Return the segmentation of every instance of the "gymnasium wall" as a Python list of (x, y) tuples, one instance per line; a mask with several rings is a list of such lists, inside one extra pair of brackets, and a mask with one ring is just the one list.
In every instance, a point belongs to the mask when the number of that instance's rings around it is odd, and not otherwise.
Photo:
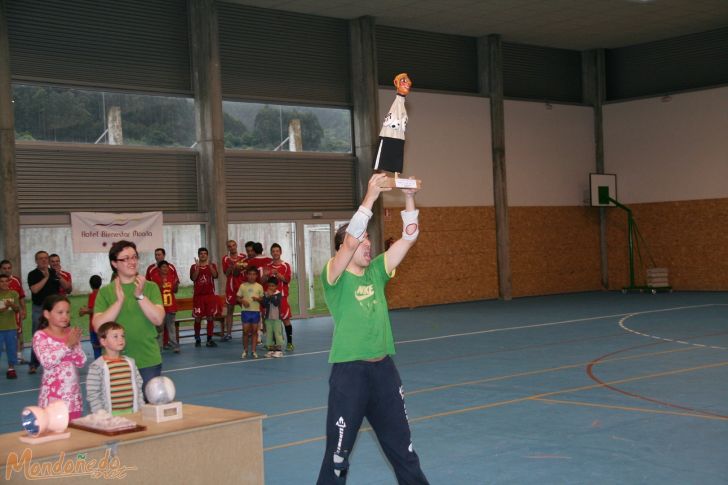
[[(422, 230), (418, 243), (398, 271), (398, 275), (389, 286), (388, 297), (392, 307), (406, 307), (498, 297), (489, 110), (488, 99), (470, 96), (414, 92), (406, 98), (409, 120), (405, 150), (405, 175), (415, 175), (423, 180), (423, 188), (417, 197)], [(507, 101), (505, 105), (507, 173), (510, 211), (510, 237), (513, 296), (594, 290), (600, 287), (598, 211), (583, 206), (584, 192), (588, 187), (588, 173), (594, 170), (592, 109), (579, 106), (553, 105), (549, 110), (544, 103)], [(385, 195), (384, 237), (396, 239), (401, 235), (401, 221), (398, 212), (404, 205), (402, 197), (396, 192)], [(382, 89), (380, 93), (380, 116), (386, 114), (394, 96), (392, 90)]]
[[(650, 98), (612, 104), (604, 106), (605, 158), (605, 172), (617, 174), (617, 194), (620, 201), (630, 207), (646, 244), (647, 251), (643, 250), (643, 259), (649, 260), (647, 250), (657, 265), (669, 268), (671, 285), (677, 290), (728, 290), (728, 230), (725, 223), (728, 219), (728, 137), (725, 132), (728, 122), (728, 87), (708, 90), (676, 94), (663, 98)], [(626, 214), (622, 210), (608, 209), (609, 282), (611, 288), (620, 288), (628, 283), (628, 264)], [(636, 274), (638, 285), (644, 282), (643, 265), (639, 265)]]
[(598, 210), (584, 205), (584, 195), (588, 187), (588, 173), (595, 171), (593, 112), (590, 107), (519, 101), (505, 101), (505, 121), (512, 285), (513, 297), (594, 290), (600, 289), (599, 223)]

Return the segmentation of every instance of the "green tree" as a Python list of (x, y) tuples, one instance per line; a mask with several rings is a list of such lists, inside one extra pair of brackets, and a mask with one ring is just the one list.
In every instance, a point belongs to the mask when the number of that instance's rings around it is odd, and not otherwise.
[(226, 112), (223, 112), (223, 116), (225, 147), (228, 148), (245, 148), (249, 147), (250, 137), (246, 136), (248, 130), (243, 122), (230, 115)]

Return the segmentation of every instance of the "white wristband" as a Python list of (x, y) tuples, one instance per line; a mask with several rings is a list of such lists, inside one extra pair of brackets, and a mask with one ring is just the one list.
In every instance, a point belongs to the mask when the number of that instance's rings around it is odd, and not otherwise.
[(361, 205), (350, 221), (346, 231), (350, 235), (361, 242), (364, 238), (369, 221), (373, 214), (371, 210)]
[(411, 241), (416, 240), (419, 234), (419, 230), (418, 221), (419, 210), (408, 211), (404, 210), (400, 212), (401, 214), (403, 225), (402, 239)]

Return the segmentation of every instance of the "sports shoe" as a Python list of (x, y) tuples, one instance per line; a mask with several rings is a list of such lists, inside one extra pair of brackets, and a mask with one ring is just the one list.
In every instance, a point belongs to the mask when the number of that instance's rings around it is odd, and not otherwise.
[(195, 347), (201, 347), (201, 340), (198, 338), (196, 338), (195, 341)]
[(180, 347), (175, 347), (173, 350), (174, 353), (180, 353)]
[(258, 355), (256, 352), (252, 352), (252, 358), (254, 359), (258, 359), (259, 356)]
[(9, 369), (6, 374), (7, 379), (17, 379), (17, 375), (15, 370), (13, 369)]
[(206, 345), (206, 347), (217, 347), (217, 345), (214, 341), (210, 339), (211, 340), (207, 340)]
[(278, 358), (280, 358), (284, 356), (284, 353), (281, 351), (275, 351), (273, 357)]
[(268, 351), (267, 353), (266, 351), (265, 357), (270, 358), (275, 357), (275, 352), (273, 351)]
[(294, 348), (294, 344), (289, 342), (286, 347), (288, 351), (293, 351), (295, 347)]
[(247, 359), (248, 357), (248, 352), (246, 351), (244, 351), (241, 356), (242, 359)]
[(222, 342), (223, 341), (227, 342), (232, 340), (232, 337), (229, 333), (222, 338)]
[(172, 350), (174, 347), (170, 344), (169, 343), (163, 346), (163, 350)]

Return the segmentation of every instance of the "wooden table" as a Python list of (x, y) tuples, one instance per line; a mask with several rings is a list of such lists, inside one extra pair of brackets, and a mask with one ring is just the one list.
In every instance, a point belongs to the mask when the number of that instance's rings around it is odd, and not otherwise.
[[(199, 484), (210, 485), (249, 484), (262, 485), (264, 481), (262, 438), (262, 414), (240, 411), (183, 404), (183, 419), (159, 423), (141, 420), (141, 413), (125, 416), (147, 427), (146, 431), (110, 436), (70, 428), (71, 438), (37, 445), (27, 445), (18, 439), (24, 432), (0, 434), (0, 482), (9, 479), (11, 483), (27, 483), (34, 478), (53, 476), (47, 483), (58, 484), (101, 483), (106, 482), (105, 478), (122, 478), (121, 482), (140, 484)], [(94, 472), (101, 472), (100, 476), (93, 477)]]

